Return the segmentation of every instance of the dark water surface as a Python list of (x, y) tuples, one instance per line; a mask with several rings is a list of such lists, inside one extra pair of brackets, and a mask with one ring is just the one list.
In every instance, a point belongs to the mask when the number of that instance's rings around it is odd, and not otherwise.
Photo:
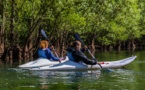
[(33, 72), (31, 71), (21, 70), (17, 68), (8, 67), (4, 66), (5, 67), (1, 66), (0, 71), (0, 90), (144, 90), (145, 86), (145, 51), (137, 51), (133, 52), (123, 51), (119, 53), (114, 51), (115, 52), (109, 52), (97, 53), (97, 59), (100, 61), (106, 61), (117, 60), (122, 59), (128, 57), (132, 55), (136, 55), (138, 56), (135, 61), (134, 61), (128, 65), (119, 69), (111, 69), (112, 72), (103, 72), (99, 70), (79, 71), (62, 72), (60, 71), (34, 71)]

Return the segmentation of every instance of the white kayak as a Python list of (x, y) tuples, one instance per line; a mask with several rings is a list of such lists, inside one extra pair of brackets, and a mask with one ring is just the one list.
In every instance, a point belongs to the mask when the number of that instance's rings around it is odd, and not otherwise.
[[(94, 69), (100, 69), (100, 66), (98, 64), (94, 65), (86, 65), (81, 63), (77, 63), (69, 60), (63, 63), (58, 64), (50, 66), (46, 66), (34, 68), (28, 69), (30, 70), (34, 70), (38, 71), (43, 70), (49, 70), (47, 71), (54, 70), (63, 70), (61, 71), (70, 70), (79, 70)], [(135, 60), (135, 58), (138, 56), (134, 56), (120, 60), (116, 61), (111, 61), (99, 62), (103, 68), (118, 68), (126, 65), (130, 63)]]
[[(58, 64), (61, 62), (57, 61), (53, 61), (48, 59), (42, 58), (38, 58), (37, 60), (31, 61), (24, 64), (18, 66), (19, 68), (24, 69), (30, 69), (36, 67), (48, 66)], [(65, 60), (62, 60), (61, 63), (63, 63), (69, 60), (67, 56), (66, 56)]]

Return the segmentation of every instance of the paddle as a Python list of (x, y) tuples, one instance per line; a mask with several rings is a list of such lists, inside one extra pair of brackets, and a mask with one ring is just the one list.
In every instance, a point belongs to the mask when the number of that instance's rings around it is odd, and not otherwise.
[[(41, 34), (49, 41), (50, 41), (45, 32), (44, 29), (41, 29)], [(51, 45), (51, 42), (50, 43)]]
[[(52, 44), (46, 34), (44, 30), (45, 29), (41, 29), (41, 34), (48, 40), (51, 45), (52, 45)], [(57, 55), (56, 51), (54, 51), (55, 55), (59, 58), (58, 53)], [(60, 59), (59, 62), (61, 63)]]
[[(74, 34), (75, 39), (80, 41), (83, 45), (84, 47), (85, 45), (83, 41), (80, 37), (79, 34)], [(102, 69), (104, 68), (100, 65), (102, 64), (99, 64), (97, 60), (94, 56), (90, 51), (88, 48), (87, 50), (92, 57), (97, 63), (100, 67)]]

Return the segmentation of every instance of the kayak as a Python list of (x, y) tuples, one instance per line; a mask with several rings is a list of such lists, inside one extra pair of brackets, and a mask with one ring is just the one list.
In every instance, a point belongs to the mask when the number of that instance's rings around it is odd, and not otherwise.
[[(36, 67), (48, 66), (58, 64), (61, 62), (57, 61), (53, 61), (48, 59), (42, 58), (38, 58), (37, 60), (31, 61), (24, 64), (17, 66), (21, 69), (30, 69)], [(66, 56), (65, 60), (62, 60), (61, 63), (65, 62), (65, 61), (69, 60), (67, 56)]]
[[(100, 69), (100, 66), (98, 64), (94, 65), (88, 65), (81, 63), (79, 63), (72, 61), (69, 60), (63, 63), (58, 64), (49, 66), (38, 67), (29, 69), (30, 70), (41, 71), (46, 70), (50, 71), (55, 70), (53, 71), (57, 70), (55, 71), (59, 70), (61, 71), (72, 70), (79, 70), (94, 69)], [(138, 56), (131, 56), (133, 57), (129, 57), (121, 60), (115, 61), (107, 61), (99, 62), (103, 68), (111, 68), (109, 69), (114, 68), (119, 68), (128, 64), (135, 60), (135, 58)]]

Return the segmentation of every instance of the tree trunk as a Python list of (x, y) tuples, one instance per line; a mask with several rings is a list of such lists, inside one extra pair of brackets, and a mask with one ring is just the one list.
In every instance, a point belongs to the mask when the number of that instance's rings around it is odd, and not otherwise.
[(11, 11), (10, 24), (10, 38), (9, 36), (10, 44), (10, 49), (8, 49), (9, 51), (8, 50), (9, 59), (9, 63), (12, 64), (13, 62), (13, 51), (14, 47), (13, 49), (14, 44), (13, 46), (14, 40), (14, 10), (15, 0), (12, 0), (11, 3)]
[(13, 52), (12, 47), (9, 51), (9, 62), (11, 66), (13, 62)]
[(22, 62), (22, 50), (19, 45), (17, 45), (17, 49), (18, 55), (19, 64), (23, 63)]
[(92, 41), (91, 46), (91, 52), (94, 56), (96, 50), (95, 47), (95, 36), (94, 34), (92, 39), (91, 43)]
[(131, 48), (131, 42), (129, 41), (127, 47), (129, 51)]
[(109, 45), (109, 51), (113, 51), (113, 46), (111, 45)]
[[(28, 61), (33, 59), (33, 48), (32, 50), (33, 47), (33, 43), (31, 38), (29, 44), (29, 50), (31, 51), (27, 52), (29, 53), (29, 60)], [(30, 49), (31, 49), (31, 50), (30, 50)]]
[(117, 48), (118, 51), (121, 51), (121, 43), (122, 42), (118, 41)]
[(5, 18), (4, 11), (3, 2), (5, 1), (1, 0), (0, 1), (0, 14), (2, 17), (2, 22), (0, 24), (0, 60), (1, 58), (1, 57), (4, 52), (4, 47), (5, 49), (4, 45), (5, 47), (4, 42), (4, 30), (5, 26), (4, 28), (5, 22)]
[(123, 46), (123, 50), (126, 50), (126, 46), (124, 41), (122, 45)]
[(108, 51), (107, 50), (107, 46), (105, 44), (104, 46), (104, 52)]
[(29, 55), (28, 50), (28, 46), (26, 46), (24, 56), (23, 58), (25, 62), (28, 62)]
[(14, 12), (15, 0), (12, 0), (11, 5), (11, 12), (10, 23), (11, 21), (10, 26), (10, 47), (12, 47), (14, 42)]
[[(28, 57), (29, 60), (28, 61), (32, 60), (33, 58), (33, 41), (31, 37), (28, 44), (28, 51), (29, 49), (28, 53), (29, 59)], [(29, 26), (30, 30), (31, 29), (33, 22), (31, 18), (28, 22)], [(41, 27), (40, 25), (39, 31), (41, 32)]]
[(131, 50), (134, 51), (136, 47), (135, 42), (134, 44), (134, 40), (133, 38), (131, 42), (132, 46), (131, 44), (132, 47)]
[(102, 53), (104, 48), (102, 44), (101, 45), (101, 51)]
[(59, 34), (61, 35), (60, 38), (60, 57), (63, 57), (63, 43), (64, 45), (63, 38), (63, 33)]

